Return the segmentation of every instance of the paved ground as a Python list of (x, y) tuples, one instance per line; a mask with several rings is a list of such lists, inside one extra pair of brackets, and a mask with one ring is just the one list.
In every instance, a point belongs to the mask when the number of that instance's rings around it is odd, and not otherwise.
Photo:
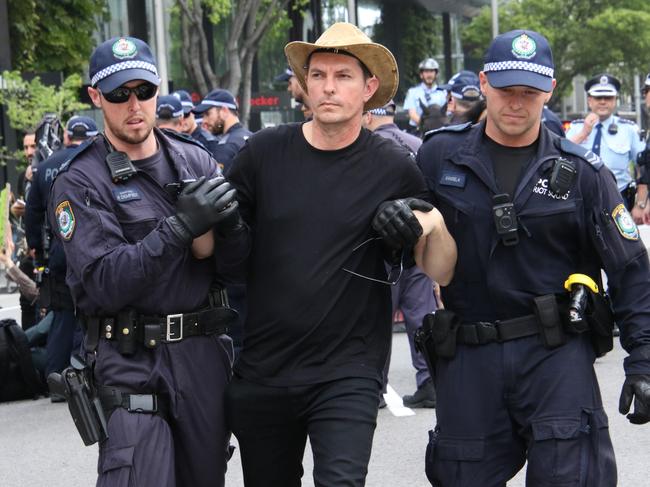
[[(96, 447), (84, 447), (69, 417), (66, 405), (52, 404), (46, 399), (0, 404), (0, 487), (49, 487), (90, 486), (94, 484), (97, 452)], [(429, 485), (424, 474), (423, 460), (428, 431), (435, 422), (435, 410), (407, 410), (390, 406), (390, 397), (388, 409), (380, 410), (367, 483), (368, 487), (425, 487)], [(650, 485), (648, 455), (650, 451), (650, 425), (632, 426), (617, 411), (618, 397), (623, 380), (622, 363), (625, 353), (617, 343), (615, 350), (596, 363), (596, 370), (600, 381), (603, 398), (610, 422), (610, 430), (617, 456), (620, 487), (638, 487)], [(401, 332), (393, 335), (393, 356), (389, 382), (398, 395), (411, 393), (414, 387), (414, 375), (410, 365), (406, 335)], [(18, 316), (17, 295), (0, 295), (0, 318)], [(227, 478), (227, 487), (238, 487), (243, 485), (238, 454), (236, 453), (231, 463)], [(312, 487), (310, 451), (305, 453), (305, 473), (303, 485)], [(509, 483), (509, 487), (524, 487), (524, 476), (524, 471)], [(650, 242), (650, 228), (642, 227), (645, 241)]]

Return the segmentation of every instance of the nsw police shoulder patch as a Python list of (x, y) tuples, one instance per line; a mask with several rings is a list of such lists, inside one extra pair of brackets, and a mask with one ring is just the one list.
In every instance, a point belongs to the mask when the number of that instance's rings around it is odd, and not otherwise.
[(635, 241), (639, 240), (639, 231), (631, 215), (622, 203), (615, 207), (611, 214), (614, 221), (619, 232), (624, 238)]
[(76, 224), (74, 215), (69, 201), (65, 200), (57, 206), (55, 213), (58, 225), (59, 234), (62, 239), (69, 241), (71, 238), (75, 229)]

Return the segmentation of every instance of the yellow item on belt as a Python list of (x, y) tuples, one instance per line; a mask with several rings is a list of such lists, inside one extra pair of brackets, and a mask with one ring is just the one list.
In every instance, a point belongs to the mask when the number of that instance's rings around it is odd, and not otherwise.
[(590, 277), (588, 275), (576, 273), (577, 274), (571, 274), (564, 283), (564, 287), (567, 291), (571, 291), (573, 284), (582, 284), (588, 287), (595, 293), (599, 292), (598, 286), (594, 280)]

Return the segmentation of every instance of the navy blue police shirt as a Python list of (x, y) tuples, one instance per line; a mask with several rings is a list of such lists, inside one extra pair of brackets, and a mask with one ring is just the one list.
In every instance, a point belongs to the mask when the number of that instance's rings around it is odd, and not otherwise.
[(232, 161), (237, 154), (245, 144), (247, 139), (253, 134), (241, 125), (241, 123), (236, 123), (225, 133), (218, 137), (218, 143), (214, 146), (213, 155), (214, 157), (221, 166), (225, 174), (227, 175)]
[[(210, 287), (217, 277), (215, 266), (208, 261), (194, 258), (189, 247), (171, 229), (165, 218), (174, 214), (175, 199), (162, 185), (165, 174), (173, 174), (176, 180), (218, 176), (219, 168), (208, 152), (199, 145), (156, 129), (155, 134), (162, 154), (159, 164), (168, 163), (172, 172), (140, 170), (126, 182), (113, 183), (105, 161), (107, 149), (101, 136), (86, 144), (70, 162), (62, 167), (54, 183), (48, 212), (53, 231), (63, 244), (68, 262), (67, 283), (72, 293), (77, 307), (87, 314), (115, 313), (129, 306), (142, 313), (170, 314), (195, 310), (204, 304)], [(241, 245), (219, 246), (226, 262), (237, 262)], [(222, 266), (221, 278), (227, 278), (228, 266)], [(133, 163), (138, 169), (138, 160)]]
[[(24, 221), (25, 225), (25, 235), (29, 249), (35, 249), (38, 260), (43, 258), (44, 227), (51, 186), (60, 168), (74, 153), (77, 149), (77, 145), (71, 145), (53, 153), (50, 157), (39, 164), (33, 178), (31, 188), (27, 197)], [(56, 239), (51, 239), (50, 244), (48, 266), (52, 276), (64, 278), (66, 270), (65, 254), (61, 245)]]
[[(638, 230), (624, 206), (613, 175), (594, 154), (541, 128), (537, 156), (524, 169), (514, 193), (514, 203), (519, 225), (519, 244), (505, 247), (497, 233), (492, 212), (493, 197), (498, 191), (487, 146), (483, 140), (485, 122), (472, 127), (468, 124), (439, 130), (430, 135), (418, 153), (418, 163), (425, 177), (433, 202), (441, 212), (458, 249), (458, 260), (452, 282), (442, 290), (444, 305), (458, 314), (463, 322), (496, 321), (532, 314), (534, 297), (551, 293), (562, 293), (565, 280), (572, 273), (585, 273), (598, 282), (601, 268), (605, 269), (623, 347), (631, 354), (625, 362), (626, 373), (650, 373), (650, 269), (646, 250), (640, 239)], [(548, 185), (554, 161), (561, 157), (574, 161), (578, 177), (566, 195), (552, 193)]]

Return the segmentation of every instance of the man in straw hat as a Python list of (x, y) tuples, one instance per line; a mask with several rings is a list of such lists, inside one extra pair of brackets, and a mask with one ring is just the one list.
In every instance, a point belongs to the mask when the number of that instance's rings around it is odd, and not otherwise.
[[(385, 105), (395, 93), (398, 77), (394, 56), (383, 46), (374, 43), (352, 24), (338, 23), (326, 30), (316, 43), (292, 42), (284, 50), (314, 113), (313, 120), (266, 129), (252, 136), (233, 162), (229, 178), (238, 191), (240, 209), (251, 239), (247, 279), (250, 311), (245, 325), (244, 344), (226, 400), (229, 422), (240, 444), (245, 486), (300, 486), (303, 454), (308, 435), (314, 456), (314, 479), (317, 486), (364, 486), (376, 420), (382, 372), (391, 336), (390, 284), (397, 281), (405, 264), (401, 255), (412, 256), (412, 251), (402, 252), (402, 247), (417, 243), (416, 257), (425, 261), (440, 282), (448, 283), (455, 261), (455, 246), (444, 227), (440, 213), (416, 197), (425, 193), (426, 185), (406, 150), (362, 128), (362, 111)], [(387, 208), (380, 226), (394, 230), (387, 233), (389, 241), (379, 240), (371, 225), (378, 206)], [(393, 268), (387, 277), (384, 256), (392, 258)], [(222, 244), (217, 234), (215, 246)]]
[[(432, 321), (436, 346), (435, 384), (438, 395), (435, 431), (431, 431), (425, 470), (432, 485), (446, 487), (502, 487), (527, 463), (526, 486), (568, 486), (615, 487), (616, 467), (604, 409), (592, 362), (611, 349), (614, 317), (621, 328), (621, 343), (629, 355), (624, 361), (625, 379), (618, 410), (625, 415), (635, 403), (629, 421), (640, 424), (650, 421), (650, 296), (648, 255), (632, 219), (625, 207), (612, 174), (592, 152), (551, 132), (542, 122), (542, 109), (551, 97), (555, 84), (552, 51), (546, 38), (537, 32), (517, 30), (498, 35), (489, 46), (479, 84), (487, 102), (487, 119), (476, 125), (458, 125), (436, 132), (422, 145), (417, 158), (430, 190), (458, 246), (459, 258), (452, 283), (442, 291), (446, 309), (436, 313)], [(614, 316), (602, 292), (601, 268), (606, 271)]]

